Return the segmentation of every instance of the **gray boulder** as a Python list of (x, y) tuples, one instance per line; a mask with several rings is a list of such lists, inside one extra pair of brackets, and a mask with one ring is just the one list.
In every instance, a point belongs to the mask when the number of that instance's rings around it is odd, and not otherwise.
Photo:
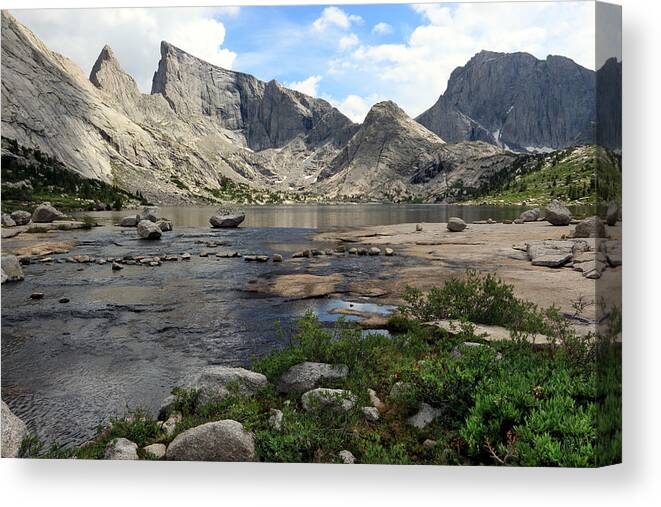
[(459, 232), (463, 231), (466, 227), (466, 223), (460, 218), (456, 217), (451, 217), (448, 221), (447, 225), (447, 229), (451, 232)]
[(162, 219), (161, 219), (156, 222), (156, 224), (160, 229), (163, 232), (168, 232), (173, 230), (172, 222), (168, 220)]
[(367, 420), (371, 422), (375, 422), (379, 420), (380, 416), (379, 410), (375, 407), (371, 406), (373, 407), (362, 407), (361, 410), (366, 419)]
[(160, 459), (164, 457), (166, 453), (166, 447), (164, 444), (156, 443), (144, 447), (144, 450), (147, 455), (151, 455), (153, 458)]
[(0, 257), (0, 262), (2, 274), (2, 283), (20, 281), (24, 279), (24, 275), (19, 260), (15, 255), (5, 254)]
[(606, 238), (607, 236), (606, 230), (604, 225), (600, 218), (596, 216), (592, 216), (585, 219), (575, 226), (572, 236), (575, 238)]
[(130, 215), (132, 216), (127, 216), (121, 219), (121, 220), (118, 225), (122, 227), (136, 227), (140, 221), (141, 220), (140, 215)]
[[(619, 207), (616, 201), (611, 201), (607, 209), (606, 216), (606, 221), (607, 225), (611, 226), (615, 226), (619, 218)], [(13, 214), (12, 217), (13, 219)]]
[(153, 222), (149, 220), (141, 220), (137, 226), (137, 231), (138, 235), (141, 239), (156, 240), (161, 239), (162, 232), (160, 228)]
[(2, 400), (0, 408), (1, 445), (1, 458), (14, 458), (18, 457), (22, 441), (28, 434), (27, 426), (20, 418), (13, 414), (6, 403)]
[(338, 453), (338, 455), (343, 464), (354, 464), (356, 460), (355, 456), (348, 450), (343, 450)]
[(22, 210), (17, 210), (11, 213), (11, 217), (17, 225), (27, 225), (31, 220), (32, 214), (26, 211)]
[(326, 363), (304, 362), (293, 366), (280, 378), (277, 388), (279, 393), (302, 392), (308, 391), (317, 387), (324, 381), (344, 379), (350, 371), (346, 365), (333, 365)]
[(191, 377), (186, 383), (186, 388), (197, 389), (200, 391), (198, 401), (202, 404), (220, 400), (228, 396), (233, 389), (237, 390), (238, 394), (245, 395), (253, 395), (258, 389), (267, 385), (269, 380), (262, 374), (242, 368), (238, 368), (215, 365), (211, 365), (203, 368)]
[(563, 205), (557, 200), (553, 200), (546, 206), (545, 211), (545, 220), (553, 225), (558, 226), (564, 226), (568, 225), (571, 221), (572, 217), (571, 213), (568, 208)]
[(441, 410), (433, 407), (426, 403), (422, 402), (419, 406), (417, 413), (407, 419), (407, 423), (419, 429), (424, 428), (433, 422), (437, 418), (442, 414)]
[(212, 227), (217, 228), (236, 228), (243, 222), (245, 218), (245, 214), (242, 212), (234, 212), (229, 210), (225, 210), (219, 209), (214, 215), (210, 217), (209, 221)]
[(145, 207), (140, 214), (140, 220), (147, 220), (152, 222), (156, 222), (159, 220), (158, 207)]
[(104, 459), (109, 460), (138, 460), (137, 448), (138, 448), (137, 444), (125, 438), (118, 438), (111, 441), (105, 449)]
[(2, 212), (1, 219), (1, 223), (3, 227), (14, 227), (18, 224), (13, 220), (9, 214), (3, 213)]
[(246, 462), (255, 460), (255, 449), (253, 435), (246, 431), (241, 423), (233, 420), (222, 420), (203, 424), (180, 433), (171, 443), (167, 449), (166, 454), (167, 459), (181, 461), (203, 461)]
[(525, 211), (519, 216), (519, 220), (523, 222), (533, 222), (538, 220), (541, 214), (541, 210), (539, 208), (535, 208), (530, 210)]
[(309, 412), (316, 411), (347, 412), (354, 408), (356, 401), (356, 397), (349, 391), (340, 389), (318, 388), (304, 393), (301, 398), (301, 402), (304, 410)]
[(32, 222), (37, 223), (49, 223), (54, 221), (65, 217), (65, 215), (52, 206), (47, 201), (38, 206), (33, 213), (31, 218)]

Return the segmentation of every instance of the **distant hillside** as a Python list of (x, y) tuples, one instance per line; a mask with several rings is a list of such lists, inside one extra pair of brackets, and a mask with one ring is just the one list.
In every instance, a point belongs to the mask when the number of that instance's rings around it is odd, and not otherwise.
[(548, 154), (528, 155), (521, 155), (508, 167), (483, 183), (480, 187), (469, 192), (466, 201), (504, 205), (525, 202), (530, 205), (546, 203), (555, 198), (570, 204), (592, 204), (621, 199), (621, 157), (613, 152), (595, 145), (587, 145), (554, 152)]

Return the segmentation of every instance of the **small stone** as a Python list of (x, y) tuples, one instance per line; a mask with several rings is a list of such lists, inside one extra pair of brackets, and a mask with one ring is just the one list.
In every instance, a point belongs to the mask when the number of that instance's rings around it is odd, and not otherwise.
[(424, 428), (433, 422), (437, 418), (442, 414), (441, 410), (433, 407), (426, 403), (422, 402), (419, 406), (418, 412), (412, 416), (407, 419), (407, 423), (416, 428), (420, 429)]
[(191, 259), (191, 254), (187, 252), (181, 255), (181, 259), (187, 261)]
[(377, 256), (381, 254), (381, 250), (379, 248), (375, 247), (371, 247), (368, 252), (369, 255), (372, 256)]
[(174, 414), (170, 415), (166, 421), (162, 423), (161, 427), (166, 436), (171, 437), (174, 433), (176, 429), (176, 425), (182, 420), (182, 416), (179, 412)]
[(386, 408), (384, 404), (379, 398), (377, 395), (376, 391), (372, 389), (368, 389), (368, 393), (370, 400), (372, 404), (377, 410), (382, 411)]
[(269, 258), (268, 256), (264, 255), (257, 255), (255, 260), (258, 262), (263, 262), (261, 263), (268, 262)]
[(377, 408), (373, 407), (362, 407), (361, 410), (365, 417), (368, 421), (375, 422), (379, 420), (380, 416), (379, 411)]
[(391, 248), (387, 248), (389, 247), (385, 248), (384, 253), (385, 256), (393, 256), (394, 254), (394, 250)]
[(358, 253), (358, 249), (354, 247), (350, 247), (352, 248), (349, 248), (348, 253), (352, 255), (357, 255)]
[(354, 464), (356, 460), (355, 456), (349, 451), (347, 450), (343, 450), (338, 453), (338, 455), (343, 464)]
[(423, 448), (427, 449), (425, 450), (430, 450), (434, 448), (436, 446), (437, 442), (437, 441), (430, 439), (426, 439), (423, 443)]
[(206, 251), (201, 251), (199, 254), (200, 257), (208, 257), (209, 255), (210, 254)]
[(349, 412), (355, 405), (356, 398), (350, 391), (339, 389), (321, 388), (317, 388), (304, 393), (301, 398), (301, 402), (304, 410), (310, 412), (314, 411)]
[(34, 300), (38, 300), (43, 299), (45, 294), (41, 292), (32, 292), (30, 296), (30, 298)]
[(282, 427), (283, 416), (283, 412), (278, 409), (270, 409), (269, 425), (273, 430), (277, 431), (281, 431)]
[(421, 232), (423, 230), (423, 226), (421, 224), (417, 224), (416, 227), (416, 232)]
[(159, 459), (163, 458), (166, 453), (166, 447), (164, 444), (157, 443), (146, 446), (144, 449), (145, 454), (149, 455), (154, 458)]
[(273, 254), (272, 259), (273, 262), (276, 263), (283, 262), (283, 256), (280, 254)]
[(70, 302), (70, 299), (65, 297), (59, 299), (59, 303), (65, 304)]
[(111, 266), (113, 271), (118, 271), (124, 269), (124, 267), (120, 264), (117, 262), (113, 262)]

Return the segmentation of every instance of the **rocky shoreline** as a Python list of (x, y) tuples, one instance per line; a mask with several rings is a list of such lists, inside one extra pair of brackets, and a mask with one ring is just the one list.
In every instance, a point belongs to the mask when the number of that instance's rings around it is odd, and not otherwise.
[[(44, 241), (44, 236), (66, 235), (77, 227), (60, 228), (59, 223), (78, 224), (54, 219), (46, 223), (51, 229), (8, 239), (4, 232), (34, 225), (3, 226), (2, 283), (20, 282), (24, 277), (21, 265), (37, 263), (45, 266), (61, 264), (107, 265), (110, 272), (122, 270), (129, 266), (154, 268), (169, 262), (204, 261), (242, 258), (246, 262), (303, 267), (303, 272), (261, 274), (249, 283), (248, 292), (293, 300), (347, 295), (377, 300), (381, 303), (399, 304), (405, 287), (410, 286), (425, 290), (471, 268), (494, 273), (512, 285), (517, 296), (534, 301), (542, 307), (557, 306), (566, 316), (577, 315), (577, 301), (593, 299), (579, 310), (583, 321), (574, 321), (574, 330), (580, 335), (589, 334), (603, 319), (595, 299), (603, 296), (605, 303), (618, 305), (618, 301), (610, 300), (608, 287), (621, 283), (621, 224), (610, 215), (603, 224), (597, 217), (575, 222), (560, 203), (553, 203), (542, 219), (540, 210), (528, 210), (512, 223), (488, 221), (468, 224), (456, 216), (447, 222), (349, 228), (315, 233), (310, 248), (267, 255), (236, 250), (221, 240), (206, 239), (196, 240), (197, 250), (182, 252), (155, 251), (152, 247), (143, 255), (102, 256), (66, 255), (76, 248), (76, 241)], [(103, 452), (107, 459), (135, 459), (149, 456), (153, 459), (195, 459), (251, 461), (254, 457), (254, 445), (251, 434), (238, 421), (226, 420), (205, 423), (185, 430), (170, 442), (172, 432), (182, 418), (168, 404), (173, 402), (172, 396), (161, 406), (159, 427), (168, 442), (154, 441), (142, 447), (127, 439), (113, 439)], [(343, 365), (323, 364), (312, 365), (302, 362), (282, 377), (274, 386), (279, 393), (291, 394), (289, 384), (296, 385), (302, 410), (349, 410), (355, 408), (355, 393), (322, 387), (323, 381), (347, 374)], [(241, 368), (215, 366), (199, 370), (198, 376), (183, 387), (203, 394), (207, 402), (218, 401), (238, 388), (242, 395), (251, 394), (269, 383), (264, 375)], [(335, 263), (332, 271), (308, 272), (308, 268), (323, 266), (327, 259), (383, 258), (379, 280), (349, 281), (347, 272)], [(3, 456), (16, 456), (27, 431), (25, 424), (13, 415), (3, 401)], [(137, 238), (150, 239), (145, 245), (159, 244), (139, 231), (139, 223), (147, 222), (160, 230), (159, 236), (173, 230), (172, 222), (159, 217), (156, 209), (140, 213), (134, 219)], [(339, 310), (334, 312), (358, 317), (358, 324), (367, 329), (383, 329), (387, 320), (383, 316), (361, 311)], [(377, 421), (384, 406), (372, 388), (372, 404), (359, 407), (367, 421)], [(420, 405), (419, 413), (410, 416), (413, 426), (434, 421), (434, 407)], [(509, 340), (509, 332), (491, 327), (483, 330), (497, 340)], [(275, 426), (282, 423), (282, 411), (274, 406), (271, 417)], [(451, 334), (454, 325), (450, 322), (429, 323)], [(417, 263), (389, 265), (394, 258), (419, 259)], [(342, 462), (353, 462), (348, 449), (335, 457)], [(333, 244), (333, 248), (313, 248), (314, 243)], [(44, 292), (32, 292), (31, 299), (43, 299)], [(601, 279), (598, 294), (594, 279)]]

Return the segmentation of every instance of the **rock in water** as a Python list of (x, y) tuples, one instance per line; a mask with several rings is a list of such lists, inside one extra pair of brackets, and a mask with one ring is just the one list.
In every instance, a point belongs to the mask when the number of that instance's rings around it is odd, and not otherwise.
[(523, 222), (534, 222), (534, 221), (538, 220), (541, 214), (541, 210), (538, 208), (533, 208), (535, 209), (525, 211), (520, 215), (519, 219)]
[(15, 255), (7, 254), (1, 256), (0, 260), (2, 272), (2, 283), (20, 281), (24, 279), (24, 275), (18, 258)]
[(49, 223), (55, 220), (63, 218), (65, 215), (56, 209), (47, 202), (44, 202), (36, 208), (32, 215), (32, 222), (37, 223)]
[[(611, 226), (615, 226), (619, 218), (619, 207), (616, 201), (610, 201), (606, 214), (606, 221), (607, 225)], [(14, 218), (13, 215), (12, 213), (12, 218)], [(16, 223), (18, 224), (18, 220)]]
[(148, 220), (152, 222), (157, 222), (159, 219), (158, 208), (154, 207), (145, 207), (140, 214), (140, 220)]
[(242, 212), (233, 212), (229, 210), (225, 210), (219, 209), (214, 215), (210, 217), (209, 221), (213, 228), (236, 228), (243, 222), (245, 218), (245, 214)]
[(572, 218), (572, 215), (568, 208), (563, 205), (557, 200), (554, 200), (546, 206), (545, 211), (545, 220), (553, 225), (558, 226), (565, 226), (570, 224)]
[(607, 236), (605, 227), (600, 218), (596, 216), (592, 216), (585, 219), (575, 226), (572, 236), (575, 238), (606, 238)]
[(254, 461), (255, 457), (254, 437), (244, 429), (243, 425), (233, 420), (222, 420), (215, 422), (209, 422), (182, 432), (173, 440), (167, 449), (166, 454), (167, 459), (181, 461), (218, 461), (229, 462)]
[(343, 379), (349, 374), (349, 368), (345, 365), (334, 365), (326, 363), (304, 362), (293, 366), (280, 378), (277, 388), (279, 393), (302, 392), (308, 391), (317, 387), (323, 381)]
[(162, 232), (160, 228), (153, 222), (149, 220), (141, 220), (137, 226), (137, 231), (138, 235), (141, 239), (156, 240), (161, 239)]
[(31, 220), (32, 214), (26, 211), (21, 210), (17, 210), (13, 212), (10, 215), (13, 221), (18, 225), (27, 225)]
[(459, 232), (463, 231), (466, 227), (466, 223), (460, 218), (456, 217), (452, 217), (448, 220), (447, 229), (451, 232)]
[(381, 250), (379, 248), (375, 247), (371, 247), (368, 251), (368, 254), (371, 256), (377, 256), (381, 254)]
[(1, 222), (2, 226), (7, 227), (14, 227), (18, 224), (13, 220), (9, 214), (3, 213), (2, 212), (1, 218)]
[(350, 391), (339, 389), (321, 388), (317, 388), (304, 393), (301, 398), (301, 402), (304, 410), (309, 412), (318, 411), (347, 412), (354, 408), (356, 402), (356, 398)]
[(137, 448), (138, 448), (137, 444), (125, 438), (118, 438), (111, 441), (105, 449), (104, 459), (109, 460), (138, 460)]
[(173, 230), (172, 222), (168, 220), (162, 219), (161, 219), (156, 222), (156, 225), (160, 228), (162, 232), (168, 232)]
[(132, 216), (127, 216), (123, 218), (122, 219), (119, 223), (118, 225), (122, 227), (136, 227), (137, 225), (140, 221), (140, 215), (130, 215)]
[(27, 426), (20, 418), (13, 414), (6, 403), (2, 401), (0, 406), (1, 428), (1, 458), (14, 458), (18, 457), (19, 451), (23, 440), (28, 434)]

